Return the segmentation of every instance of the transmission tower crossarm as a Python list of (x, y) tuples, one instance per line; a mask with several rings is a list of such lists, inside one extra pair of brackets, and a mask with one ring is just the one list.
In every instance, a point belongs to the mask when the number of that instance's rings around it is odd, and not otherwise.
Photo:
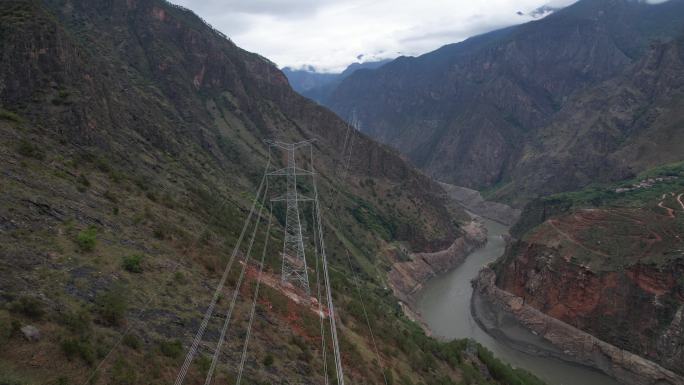
[(316, 138), (301, 141), (294, 143), (288, 143), (280, 141), (272, 140), (264, 140), (268, 144), (280, 148), (284, 150), (294, 150), (301, 147), (308, 145), (316, 141)]
[(294, 168), (294, 174), (290, 168), (283, 168), (278, 170), (271, 172), (268, 173), (269, 176), (286, 176), (291, 174), (292, 172), (294, 175), (313, 176), (314, 172), (307, 170), (299, 168)]

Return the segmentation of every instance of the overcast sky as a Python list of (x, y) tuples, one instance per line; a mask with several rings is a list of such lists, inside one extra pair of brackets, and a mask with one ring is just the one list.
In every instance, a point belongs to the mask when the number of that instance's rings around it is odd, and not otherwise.
[(191, 9), (229, 37), (241, 47), (269, 58), (281, 67), (311, 65), (321, 72), (339, 72), (352, 62), (392, 58), (402, 55), (418, 55), (483, 32), (510, 25), (522, 23), (533, 19), (530, 13), (539, 7), (550, 3), (554, 6), (569, 5), (573, 0), (311, 0), (171, 0)]

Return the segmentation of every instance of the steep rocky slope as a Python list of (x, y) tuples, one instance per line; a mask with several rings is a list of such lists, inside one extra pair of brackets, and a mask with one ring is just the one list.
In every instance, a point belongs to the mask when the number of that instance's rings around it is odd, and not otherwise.
[[(381, 252), (391, 243), (399, 243), (417, 253), (444, 250), (462, 235), (463, 212), (451, 206), (440, 187), (405, 163), (395, 152), (352, 130), (333, 114), (293, 92), (284, 76), (270, 61), (241, 49), (190, 12), (160, 0), (47, 0), (0, 2), (0, 334), (0, 382), (14, 384), (83, 383), (105, 357), (94, 384), (164, 384), (172, 382), (249, 209), (266, 162), (265, 137), (289, 141), (313, 138), (325, 223), (335, 297), (341, 316), (342, 356), (353, 383), (378, 383), (382, 381), (349, 268), (357, 271), (388, 378), (403, 383), (455, 383), (465, 378), (492, 379), (485, 365), (461, 343), (441, 344), (426, 337), (416, 326), (402, 317), (395, 300), (384, 287), (391, 260)], [(284, 378), (297, 383), (323, 383), (316, 315), (267, 286), (257, 308), (253, 343), (245, 379), (251, 382), (277, 382)], [(235, 374), (250, 303), (240, 300), (216, 380), (229, 382)], [(202, 382), (222, 318), (214, 317), (196, 363), (191, 367), (189, 383)], [(267, 254), (267, 273), (277, 277), (279, 270), (278, 244), (282, 245), (281, 231), (274, 231)], [(341, 172), (343, 148), (353, 147), (349, 174)], [(107, 353), (128, 327), (132, 332), (108, 357)], [(232, 269), (229, 288), (236, 281), (238, 269)], [(282, 165), (282, 156), (274, 153), (274, 166)], [(228, 301), (220, 301), (219, 312), (225, 314)], [(248, 273), (248, 289), (254, 284), (254, 273)], [(350, 251), (352, 263), (347, 262), (345, 249)]]
[(653, 45), (645, 56), (629, 68), (624, 74), (595, 86), (571, 99), (557, 114), (552, 123), (536, 132), (534, 140), (526, 142), (523, 151), (524, 155), (511, 175), (511, 182), (494, 193), (493, 197), (515, 194), (522, 198), (569, 190), (598, 181), (619, 180), (655, 166), (681, 160), (684, 154), (684, 37), (669, 43)]
[[(684, 325), (682, 316), (684, 309), (684, 239), (684, 169), (681, 163), (652, 170), (624, 183), (543, 198), (528, 205), (513, 233), (518, 239), (511, 244), (504, 258), (495, 265), (498, 287), (520, 298), (524, 304), (588, 333), (603, 341), (657, 363), (681, 376), (684, 359)], [(573, 355), (586, 356), (585, 351), (571, 351)]]
[[(499, 196), (508, 199), (545, 192), (554, 192), (581, 187), (592, 179), (621, 178), (631, 168), (638, 171), (665, 159), (639, 160), (625, 156), (648, 139), (638, 135), (651, 128), (656, 138), (668, 138), (669, 129), (662, 128), (649, 119), (665, 110), (674, 108), (670, 99), (663, 100), (647, 91), (658, 88), (646, 83), (632, 81), (635, 71), (654, 71), (645, 67), (656, 65), (652, 59), (662, 53), (662, 48), (648, 49), (652, 40), (668, 40), (681, 34), (684, 23), (684, 1), (674, 0), (655, 5), (629, 0), (582, 0), (541, 20), (471, 38), (461, 43), (446, 46), (422, 56), (399, 58), (376, 71), (358, 73), (343, 81), (328, 101), (328, 105), (343, 117), (355, 109), (367, 133), (407, 154), (416, 165), (445, 182), (478, 189), (504, 187)], [(580, 120), (588, 115), (599, 116), (611, 108), (625, 118), (599, 121), (606, 131), (620, 131), (624, 140), (611, 143), (612, 137), (597, 133)], [(586, 152), (599, 146), (612, 156), (610, 164), (599, 164), (592, 156), (585, 160)], [(586, 175), (556, 180), (547, 177), (560, 169), (566, 174), (572, 173), (573, 162), (584, 162), (579, 170)], [(578, 147), (586, 150), (577, 154), (562, 147), (567, 139), (577, 132), (584, 137)], [(618, 107), (616, 101), (635, 86), (637, 96)], [(624, 119), (636, 118), (642, 129), (624, 129)], [(681, 149), (680, 139), (662, 141)], [(562, 126), (567, 136), (558, 138), (554, 135)], [(670, 68), (671, 74), (681, 79), (681, 70)], [(616, 77), (620, 77), (612, 83), (596, 85)], [(678, 87), (679, 80), (669, 89)], [(512, 181), (520, 184), (505, 186)], [(650, 51), (650, 58), (642, 59)]]

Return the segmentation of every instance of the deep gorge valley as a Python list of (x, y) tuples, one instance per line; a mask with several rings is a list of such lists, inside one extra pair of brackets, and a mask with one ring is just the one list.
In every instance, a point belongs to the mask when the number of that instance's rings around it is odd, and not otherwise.
[[(337, 0), (309, 2), (295, 0), (176, 3), (163, 0), (0, 0), (0, 385), (275, 384), (504, 385), (684, 385), (684, 1), (587, 0), (538, 3), (505, 2), (487, 11), (467, 2), (427, 3), (407, 17), (393, 18), (415, 4)], [(307, 60), (340, 60), (335, 71), (308, 65), (282, 65), (286, 34), (302, 38), (292, 55), (306, 53)], [(344, 38), (326, 39), (328, 29), (349, 10), (358, 10)], [(451, 39), (413, 55), (402, 50), (446, 38)], [(368, 43), (374, 46), (341, 61), (339, 52)], [(377, 49), (388, 35), (403, 47)], [(437, 9), (436, 18), (421, 22), (430, 9)], [(451, 38), (455, 24), (464, 36)], [(462, 14), (461, 24), (448, 20)]]

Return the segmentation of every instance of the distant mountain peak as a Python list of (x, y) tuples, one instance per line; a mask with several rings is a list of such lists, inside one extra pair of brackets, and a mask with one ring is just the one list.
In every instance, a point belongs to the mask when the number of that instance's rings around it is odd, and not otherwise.
[[(303, 95), (320, 102), (327, 96), (327, 90), (331, 90), (344, 79), (358, 70), (365, 69), (375, 69), (391, 61), (391, 59), (386, 59), (375, 61), (355, 62), (351, 64), (340, 73), (326, 73), (318, 72), (312, 65), (304, 65), (297, 69), (286, 67), (281, 70), (287, 77), (293, 89)], [(357, 58), (362, 58), (365, 56), (360, 54)]]

